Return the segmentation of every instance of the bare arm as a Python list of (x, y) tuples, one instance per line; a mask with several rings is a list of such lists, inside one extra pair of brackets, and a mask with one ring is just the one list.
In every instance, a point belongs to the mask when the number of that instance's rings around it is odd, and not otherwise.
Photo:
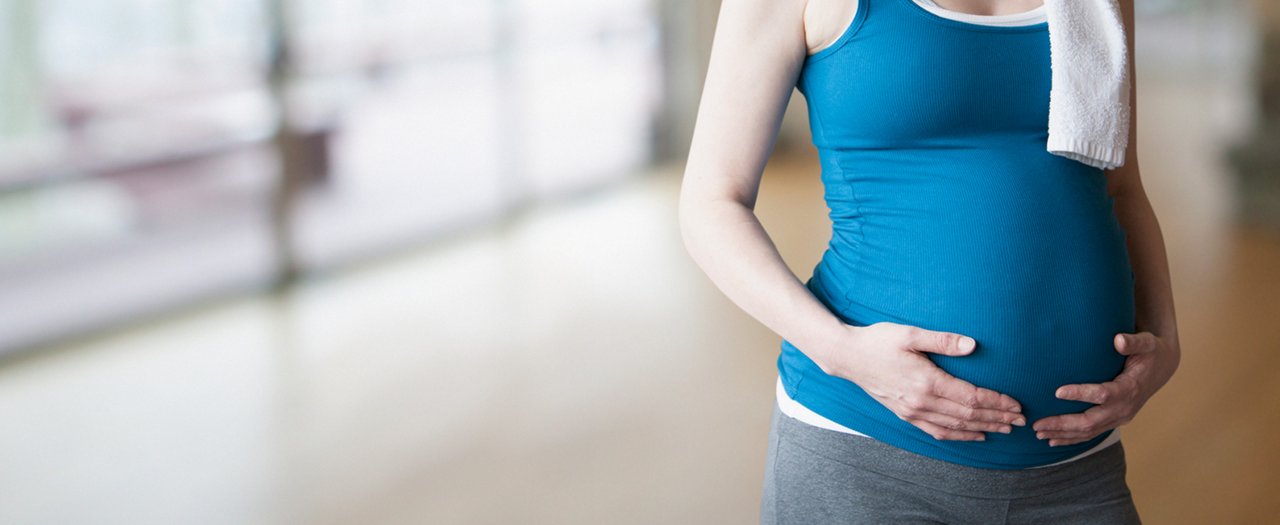
[(1130, 73), (1132, 80), (1130, 94), (1132, 109), (1129, 143), (1125, 164), (1121, 167), (1108, 172), (1108, 190), (1115, 200), (1114, 209), (1118, 220), (1126, 233), (1127, 245), (1136, 282), (1137, 331), (1146, 331), (1168, 339), (1176, 345), (1178, 340), (1170, 274), (1165, 245), (1159, 223), (1141, 181), (1137, 145), (1137, 111), (1136, 68), (1133, 61), (1134, 33), (1133, 1), (1123, 1), (1121, 5), (1125, 18), (1130, 57)]
[(1032, 424), (1039, 437), (1049, 440), (1051, 446), (1073, 444), (1091, 439), (1102, 432), (1130, 422), (1145, 403), (1172, 378), (1180, 363), (1181, 352), (1176, 323), (1170, 273), (1161, 228), (1141, 182), (1137, 150), (1137, 83), (1134, 59), (1135, 33), (1134, 5), (1132, 0), (1122, 0), (1120, 4), (1127, 32), (1131, 83), (1130, 98), (1132, 106), (1128, 148), (1124, 165), (1108, 172), (1108, 191), (1113, 198), (1116, 217), (1126, 234), (1126, 242), (1135, 279), (1136, 333), (1116, 335), (1116, 351), (1127, 356), (1124, 369), (1114, 381), (1097, 384), (1063, 385), (1058, 392), (1060, 398), (1089, 402), (1097, 405), (1082, 413), (1061, 415), (1043, 419)]
[(712, 281), (739, 307), (803, 351), (827, 373), (853, 380), (895, 413), (939, 439), (982, 439), (981, 431), (1009, 432), (1009, 423), (1025, 424), (1018, 403), (1008, 396), (970, 384), (944, 373), (920, 351), (962, 356), (973, 350), (973, 338), (888, 323), (856, 328), (845, 324), (817, 300), (787, 266), (754, 213), (762, 171), (776, 140), (778, 127), (808, 51), (804, 23), (806, 0), (724, 0), (711, 53), (711, 61), (684, 178), (679, 207), (681, 230), (688, 252)]
[(826, 309), (788, 268), (753, 211), (764, 166), (774, 145), (780, 123), (806, 53), (802, 21), (805, 0), (760, 1), (756, 0), (724, 0), (711, 54), (711, 60), (683, 181), (679, 209), (682, 232), (688, 251), (716, 285), (737, 305), (778, 334), (807, 350), (820, 366), (846, 326)]

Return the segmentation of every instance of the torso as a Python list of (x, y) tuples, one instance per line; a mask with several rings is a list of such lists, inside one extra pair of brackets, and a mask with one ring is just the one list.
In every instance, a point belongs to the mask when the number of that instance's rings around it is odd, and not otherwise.
[[(1113, 334), (1134, 329), (1133, 281), (1123, 234), (1111, 208), (1104, 171), (1046, 152), (1050, 75), (1046, 24), (1009, 27), (980, 26), (938, 16), (910, 0), (859, 0), (856, 18), (831, 44), (807, 58), (798, 85), (808, 102), (814, 142), (819, 149), (826, 200), (833, 225), (831, 242), (808, 285), (845, 322), (857, 326), (887, 321), (974, 336), (979, 346), (971, 356), (953, 357), (928, 354), (944, 371), (969, 382), (1011, 395), (1022, 403), (1029, 421), (1088, 409), (1088, 403), (1056, 399), (1054, 391), (1063, 384), (1106, 381), (1118, 374), (1124, 361), (1111, 345)], [(940, 459), (986, 468), (1022, 468), (1059, 462), (1101, 443), (1108, 435), (1074, 445), (1051, 448), (1028, 427), (1015, 427), (1010, 435), (990, 434), (985, 442), (938, 441), (897, 417), (849, 381), (822, 373), (802, 352), (784, 341), (778, 368), (789, 396), (830, 420), (900, 447)]]

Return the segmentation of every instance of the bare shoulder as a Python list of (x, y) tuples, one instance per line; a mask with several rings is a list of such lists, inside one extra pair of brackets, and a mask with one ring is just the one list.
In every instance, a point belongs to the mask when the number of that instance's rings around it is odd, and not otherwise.
[(853, 21), (858, 7), (859, 0), (807, 0), (804, 17), (805, 36), (809, 54), (814, 54), (831, 45), (839, 38)]
[(746, 42), (752, 47), (776, 45), (783, 42), (789, 48), (792, 41), (802, 48), (804, 40), (804, 11), (809, 0), (721, 0), (715, 33), (715, 41), (731, 43), (734, 48)]
[(722, 0), (715, 35), (717, 45), (713, 45), (712, 58), (714, 63), (718, 55), (733, 60), (749, 58), (757, 62), (768, 62), (772, 58), (793, 59), (794, 55), (803, 53), (804, 43), (804, 19), (806, 7), (811, 0)]

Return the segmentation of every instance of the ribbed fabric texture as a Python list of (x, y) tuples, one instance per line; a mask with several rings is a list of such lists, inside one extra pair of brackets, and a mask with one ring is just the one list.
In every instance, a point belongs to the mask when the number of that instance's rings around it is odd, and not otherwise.
[[(1030, 423), (1050, 415), (1083, 411), (1093, 405), (1054, 397), (1059, 385), (1108, 381), (1122, 370), (1124, 359), (1111, 344), (1115, 333), (1134, 331), (1133, 279), (1123, 231), (1116, 220), (1102, 170), (1046, 152), (1046, 125), (1051, 75), (1046, 23), (1018, 27), (980, 25), (939, 17), (909, 0), (860, 0), (854, 21), (834, 44), (807, 59), (797, 85), (808, 101), (813, 139), (820, 155), (825, 196), (833, 226), (830, 244), (806, 285), (845, 322), (859, 327), (885, 321), (974, 336), (979, 345), (971, 355), (955, 357), (926, 354), (944, 370), (969, 382), (1011, 395), (1021, 403)], [(986, 442), (938, 440), (898, 417), (850, 381), (823, 373), (800, 349), (783, 340), (777, 366), (788, 395), (810, 409), (838, 423), (885, 442), (930, 457), (981, 468), (1016, 469), (1053, 463), (1080, 453), (1103, 441), (1107, 434), (1077, 445), (1049, 447), (1028, 424), (1007, 434), (988, 433)]]

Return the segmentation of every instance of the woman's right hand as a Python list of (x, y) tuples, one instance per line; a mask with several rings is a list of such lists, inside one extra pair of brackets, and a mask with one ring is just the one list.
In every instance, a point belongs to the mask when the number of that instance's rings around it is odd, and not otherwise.
[(1025, 426), (1026, 422), (1019, 403), (1010, 396), (977, 386), (948, 374), (922, 353), (929, 352), (952, 356), (963, 356), (973, 351), (977, 341), (959, 334), (926, 330), (918, 327), (888, 322), (879, 322), (863, 327), (848, 326), (847, 335), (839, 339), (825, 353), (818, 364), (826, 373), (852, 381), (900, 418), (914, 425), (939, 440), (984, 440), (987, 431), (1009, 433), (1012, 425)]

